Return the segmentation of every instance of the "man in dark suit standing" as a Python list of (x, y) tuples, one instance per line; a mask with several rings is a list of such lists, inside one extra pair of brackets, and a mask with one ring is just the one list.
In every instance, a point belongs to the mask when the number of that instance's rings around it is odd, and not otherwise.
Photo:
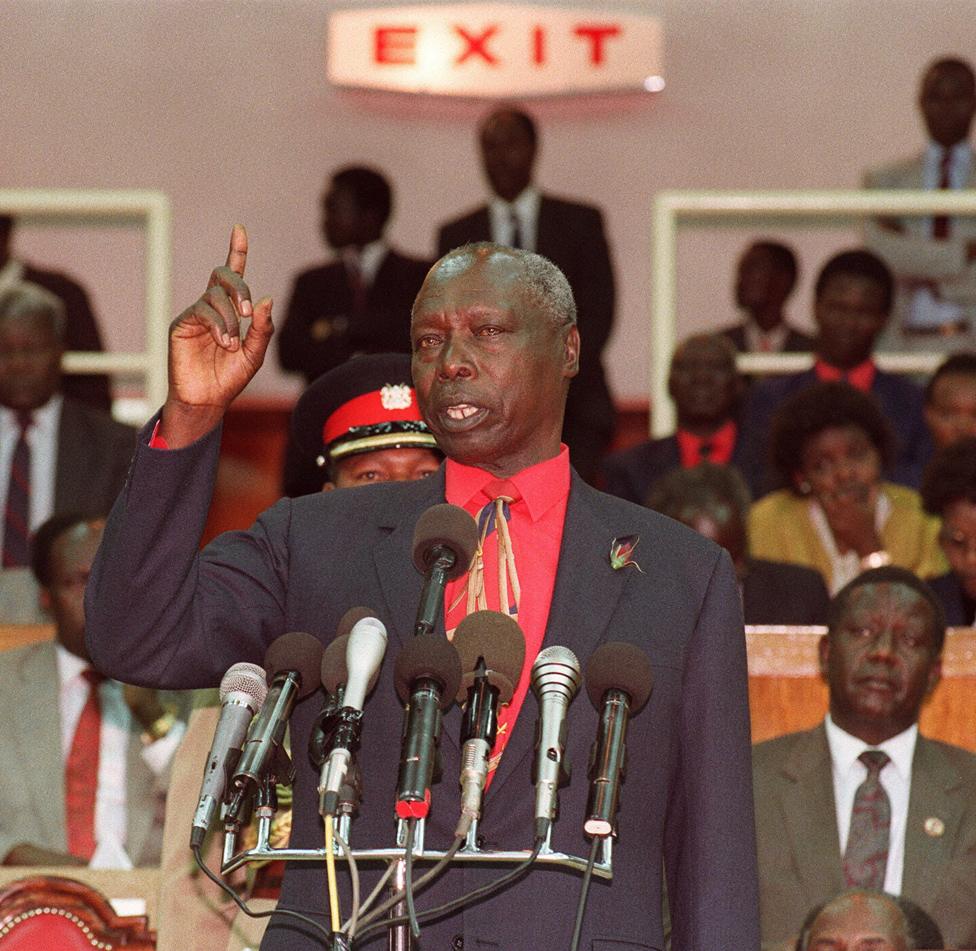
[[(666, 871), (674, 951), (757, 948), (758, 940), (745, 655), (732, 565), (725, 551), (670, 520), (593, 490), (572, 472), (560, 436), (567, 385), (578, 369), (580, 344), (571, 289), (557, 268), (538, 254), (479, 244), (447, 255), (429, 273), (412, 311), (413, 378), (422, 415), (448, 458), (442, 471), (426, 479), (282, 500), (248, 532), (227, 533), (198, 552), (209, 501), (223, 412), (260, 367), (272, 333), (270, 299), (253, 302), (243, 278), (248, 238), (237, 226), (226, 265), (212, 272), (209, 289), (170, 328), (170, 393), (160, 415), (144, 428), (123, 503), (113, 509), (88, 591), (88, 646), (97, 666), (159, 685), (211, 686), (234, 661), (261, 659), (269, 643), (284, 631), (308, 630), (327, 640), (351, 605), (370, 604), (389, 630), (391, 654), (411, 638), (423, 579), (408, 567), (417, 519), (429, 506), (446, 500), (471, 512), (508, 505), (515, 562), (522, 580), (517, 616), (526, 639), (525, 662), (511, 706), (503, 709), (507, 741), (488, 791), (480, 834), (489, 849), (526, 849), (533, 835), (531, 712), (515, 710), (528, 685), (531, 664), (543, 644), (559, 642), (586, 659), (600, 643), (625, 637), (653, 657), (654, 687), (649, 706), (631, 723), (627, 784), (621, 795), (612, 887), (592, 890), (580, 947), (663, 948), (662, 879)], [(423, 925), (423, 947), (543, 948), (569, 946), (579, 878), (539, 869), (499, 895)], [(362, 847), (391, 843), (402, 708), (394, 693), (393, 661), (385, 662), (370, 702), (359, 762), (365, 796), (352, 843)], [(450, 845), (460, 806), (458, 786), (446, 779), (461, 774), (460, 718), (453, 709), (445, 714), (441, 748), (444, 782), (436, 787), (424, 835), (431, 848)], [(322, 842), (315, 769), (297, 754), (291, 845), (315, 848)], [(320, 864), (288, 864), (280, 904), (323, 919), (326, 873)], [(584, 855), (585, 780), (562, 792), (552, 848)], [(498, 870), (469, 865), (451, 868), (424, 892), (435, 906), (496, 879)], [(567, 714), (567, 756), (583, 764), (597, 723), (594, 708), (576, 702)], [(294, 951), (321, 945), (308, 926), (274, 918), (261, 947)], [(293, 751), (306, 749), (320, 704), (298, 704), (290, 722)], [(484, 589), (503, 607), (496, 575), (484, 568)], [(362, 873), (367, 889), (379, 873)], [(507, 480), (499, 501), (495, 480)], [(445, 593), (445, 617), (455, 599)], [(386, 945), (380, 934), (368, 946)]]
[(773, 353), (784, 352), (806, 352), (813, 349), (813, 338), (787, 323), (784, 306), (795, 287), (798, 275), (796, 256), (790, 246), (777, 242), (764, 240), (752, 243), (743, 254), (738, 263), (735, 286), (736, 305), (741, 309), (744, 318), (741, 322), (717, 331), (729, 339), (739, 352)]
[(829, 688), (830, 710), (824, 723), (812, 730), (790, 734), (756, 745), (753, 758), (761, 889), (760, 905), (764, 943), (791, 940), (809, 908), (848, 887), (867, 887), (910, 898), (933, 916), (952, 948), (976, 947), (976, 776), (976, 755), (918, 734), (919, 708), (939, 681), (945, 626), (941, 605), (925, 584), (904, 568), (888, 567), (867, 571), (841, 590), (832, 603), (825, 637), (820, 642), (821, 667)]
[(30, 534), (52, 515), (70, 512), (97, 513), (109, 511), (123, 483), (134, 446), (134, 430), (96, 409), (61, 394), (61, 360), (64, 352), (65, 312), (62, 301), (40, 286), (22, 283), (0, 299), (0, 514), (0, 547), (3, 553), (3, 567), (0, 571), (0, 620), (9, 623), (42, 622), (37, 589), (28, 567)]
[(615, 298), (614, 276), (601, 211), (596, 207), (556, 197), (539, 190), (533, 182), (533, 170), (538, 149), (538, 136), (534, 120), (524, 111), (507, 106), (495, 110), (480, 124), (479, 139), (484, 172), (492, 192), (489, 203), (441, 226), (437, 240), (439, 257), (468, 242), (489, 241), (537, 252), (554, 262), (569, 280), (576, 301), (582, 344), (579, 374), (570, 387), (562, 437), (569, 447), (574, 468), (588, 481), (592, 481), (602, 454), (613, 433), (614, 407), (606, 379), (602, 355), (613, 326)]
[(667, 388), (676, 408), (677, 429), (674, 434), (649, 440), (609, 455), (603, 465), (604, 486), (609, 493), (642, 505), (646, 503), (648, 491), (657, 480), (675, 469), (692, 467), (704, 462), (739, 465), (742, 445), (738, 432), (738, 411), (744, 383), (736, 368), (734, 347), (724, 335), (699, 334), (688, 338), (677, 347), (672, 357)]
[(322, 232), (328, 246), (337, 253), (337, 259), (300, 273), (294, 281), (278, 343), (278, 355), (282, 369), (302, 373), (308, 383), (358, 353), (409, 352), (408, 318), (411, 306), (431, 262), (408, 257), (391, 248), (383, 237), (392, 209), (392, 189), (384, 176), (372, 168), (352, 166), (335, 171), (322, 198)]
[(885, 475), (891, 480), (917, 489), (923, 468), (932, 451), (923, 413), (923, 392), (908, 379), (877, 368), (873, 356), (878, 339), (888, 322), (894, 300), (894, 281), (889, 268), (874, 254), (859, 248), (835, 254), (821, 269), (814, 288), (814, 317), (817, 328), (816, 361), (810, 370), (765, 380), (752, 387), (742, 413), (742, 454), (740, 463), (755, 498), (778, 487), (770, 470), (769, 445), (772, 415), (788, 396), (815, 382), (841, 381), (873, 396), (896, 435), (895, 463)]

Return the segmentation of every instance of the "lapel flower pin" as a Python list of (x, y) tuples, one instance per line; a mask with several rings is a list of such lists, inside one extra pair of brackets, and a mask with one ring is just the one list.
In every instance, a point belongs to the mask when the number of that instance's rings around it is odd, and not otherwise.
[(639, 572), (643, 573), (639, 565), (633, 558), (633, 554), (639, 542), (639, 535), (628, 535), (614, 538), (611, 544), (609, 556), (612, 569), (619, 570), (631, 566), (635, 567)]

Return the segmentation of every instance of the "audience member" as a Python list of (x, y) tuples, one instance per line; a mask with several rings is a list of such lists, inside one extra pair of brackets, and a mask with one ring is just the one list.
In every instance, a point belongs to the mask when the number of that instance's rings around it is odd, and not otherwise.
[[(976, 337), (976, 217), (937, 216), (884, 218), (866, 223), (866, 242), (886, 260), (899, 279), (898, 318), (886, 341), (894, 349), (972, 349)], [(869, 188), (892, 189), (970, 189), (976, 186), (976, 169), (973, 152), (968, 140), (976, 108), (976, 78), (971, 65), (962, 59), (947, 58), (934, 61), (923, 74), (918, 102), (929, 140), (923, 153), (867, 173), (864, 184)]]
[(62, 395), (61, 360), (64, 350), (65, 314), (62, 302), (47, 290), (33, 284), (20, 284), (0, 298), (0, 511), (5, 512), (0, 528), (3, 569), (0, 573), (0, 620), (6, 623), (42, 622), (37, 605), (37, 590), (28, 569), (30, 533), (53, 514), (73, 511), (108, 512), (122, 485), (135, 444), (134, 431), (93, 408)]
[(748, 488), (735, 468), (704, 462), (692, 468), (675, 470), (658, 480), (647, 495), (646, 506), (685, 524), (729, 551), (735, 568), (743, 604), (744, 621), (748, 625), (787, 624), (794, 625), (825, 624), (829, 598), (824, 582), (817, 571), (795, 565), (752, 558), (748, 554), (747, 521), (750, 504)]
[(804, 923), (795, 946), (796, 951), (917, 951), (932, 951), (944, 948), (944, 940), (938, 926), (931, 916), (916, 904), (905, 898), (870, 889), (850, 889), (812, 909)]
[(301, 272), (294, 282), (278, 342), (278, 354), (281, 368), (302, 373), (308, 383), (358, 353), (410, 352), (409, 325), (410, 308), (431, 263), (400, 254), (389, 245), (383, 236), (392, 211), (392, 189), (386, 178), (374, 169), (352, 165), (334, 172), (322, 199), (322, 232), (328, 246), (338, 255), (335, 261)]
[(615, 296), (614, 276), (600, 209), (545, 193), (532, 182), (538, 146), (536, 123), (525, 111), (506, 105), (490, 113), (479, 126), (479, 137), (483, 169), (492, 193), (488, 203), (440, 227), (437, 242), (439, 256), (467, 242), (488, 241), (534, 251), (552, 260), (569, 279), (577, 305), (581, 341), (580, 372), (570, 387), (562, 437), (570, 450), (572, 464), (585, 480), (593, 482), (601, 456), (611, 439), (614, 423), (614, 409), (603, 366), (603, 353), (613, 325)]
[(815, 352), (817, 361), (811, 370), (761, 382), (752, 388), (742, 416), (743, 460), (744, 472), (756, 497), (775, 486), (766, 467), (770, 423), (775, 410), (791, 394), (816, 381), (843, 381), (874, 396), (896, 434), (897, 442), (888, 475), (889, 479), (916, 488), (930, 450), (923, 414), (923, 401), (920, 389), (906, 379), (878, 369), (871, 357), (878, 337), (888, 321), (893, 297), (893, 278), (882, 261), (866, 250), (851, 250), (832, 257), (821, 270), (814, 289), (814, 315), (818, 333)]
[(168, 765), (183, 733), (183, 723), (152, 689), (128, 686), (103, 678), (91, 668), (85, 645), (84, 591), (103, 530), (104, 520), (64, 514), (46, 522), (35, 535), (32, 558), (44, 608), (55, 625), (55, 641), (37, 643), (0, 653), (0, 752), (5, 766), (0, 775), (0, 859), (7, 865), (87, 865), (98, 868), (127, 868), (159, 864)]
[(436, 472), (442, 459), (433, 436), (420, 414), (411, 380), (410, 357), (404, 354), (372, 354), (356, 357), (321, 376), (303, 392), (291, 417), (294, 468), (286, 473), (285, 490), (291, 496), (385, 481), (412, 481)]
[(739, 260), (736, 277), (735, 292), (736, 305), (743, 314), (744, 321), (717, 331), (730, 339), (737, 351), (764, 353), (812, 351), (814, 344), (814, 338), (787, 323), (784, 307), (797, 282), (798, 266), (794, 251), (785, 244), (767, 240), (751, 243)]
[[(67, 351), (103, 351), (103, 346), (97, 322), (86, 291), (81, 285), (63, 273), (38, 268), (29, 263), (19, 260), (12, 255), (11, 244), (15, 223), (13, 216), (0, 213), (0, 298), (24, 281), (45, 288), (61, 300), (65, 315), (64, 344)], [(109, 377), (97, 374), (72, 374), (64, 380), (63, 388), (65, 395), (100, 409), (107, 413), (111, 411), (111, 391)]]
[(939, 449), (960, 440), (976, 436), (976, 351), (953, 354), (941, 364), (930, 379), (925, 390), (925, 418), (935, 449)]
[(674, 402), (677, 416), (677, 431), (672, 435), (650, 440), (608, 456), (603, 463), (603, 476), (607, 492), (643, 505), (649, 489), (660, 477), (677, 468), (689, 468), (703, 461), (738, 464), (741, 444), (738, 435), (737, 417), (743, 384), (736, 370), (734, 348), (724, 336), (703, 334), (690, 337), (677, 347), (671, 361), (668, 382), (669, 394)]
[(883, 890), (914, 900), (937, 920), (950, 947), (976, 948), (976, 757), (971, 752), (920, 736), (917, 723), (921, 705), (939, 682), (945, 623), (940, 604), (929, 588), (908, 570), (891, 566), (865, 572), (840, 591), (831, 604), (827, 634), (820, 640), (820, 663), (829, 691), (829, 712), (823, 723), (812, 730), (789, 734), (754, 746), (753, 757), (763, 942), (791, 940), (808, 907), (852, 886)]
[(939, 450), (926, 470), (922, 487), (922, 498), (926, 510), (941, 519), (939, 541), (951, 571), (928, 582), (941, 600), (949, 626), (976, 626), (976, 436)]
[(843, 383), (815, 383), (791, 395), (775, 416), (771, 441), (772, 457), (782, 479), (789, 487), (769, 494), (754, 505), (750, 515), (750, 551), (756, 557), (790, 562), (818, 569), (833, 594), (864, 569), (891, 563), (910, 569), (924, 577), (940, 574), (947, 568), (938, 546), (938, 521), (924, 514), (916, 491), (881, 480), (891, 446), (891, 432), (873, 398)]

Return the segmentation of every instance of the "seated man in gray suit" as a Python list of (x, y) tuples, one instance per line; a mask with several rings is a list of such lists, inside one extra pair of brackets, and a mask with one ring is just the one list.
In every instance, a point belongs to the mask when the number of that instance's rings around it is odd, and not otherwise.
[[(885, 260), (898, 279), (897, 317), (884, 340), (892, 349), (953, 350), (971, 349), (976, 341), (976, 218), (940, 215), (883, 218), (866, 222), (865, 243)], [(976, 184), (976, 164), (969, 136), (976, 110), (976, 76), (970, 63), (960, 59), (942, 58), (929, 65), (922, 78), (918, 103), (929, 139), (924, 152), (867, 173), (864, 187), (878, 189), (934, 189), (971, 190)]]
[(70, 512), (108, 512), (122, 485), (134, 446), (134, 431), (102, 412), (62, 394), (61, 360), (65, 349), (65, 307), (59, 299), (41, 286), (21, 283), (0, 297), (0, 549), (3, 558), (0, 573), (0, 623), (44, 623), (45, 617), (39, 612), (37, 589), (29, 569), (30, 534), (52, 515)]
[(950, 947), (973, 948), (976, 944), (976, 755), (919, 735), (917, 721), (922, 703), (939, 681), (945, 626), (941, 606), (928, 587), (907, 570), (891, 566), (867, 571), (842, 589), (831, 604), (827, 633), (820, 642), (821, 666), (829, 688), (830, 710), (824, 723), (812, 730), (791, 734), (758, 744), (753, 753), (763, 942), (791, 940), (807, 909), (848, 887), (866, 887), (906, 896), (928, 911), (940, 926)]
[(103, 531), (104, 520), (71, 515), (52, 518), (36, 532), (33, 548), (33, 566), (41, 587), (42, 603), (56, 626), (56, 641), (37, 643), (0, 653), (0, 756), (6, 765), (0, 773), (0, 860), (6, 865), (65, 865), (123, 869), (159, 864), (162, 841), (162, 822), (168, 765), (182, 735), (183, 725), (173, 710), (165, 708), (155, 690), (124, 685), (94, 675), (85, 646), (84, 590)]

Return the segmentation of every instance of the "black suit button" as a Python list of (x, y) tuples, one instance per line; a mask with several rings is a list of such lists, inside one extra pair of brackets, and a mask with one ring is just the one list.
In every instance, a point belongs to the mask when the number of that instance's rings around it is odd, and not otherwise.
[(464, 945), (464, 938), (462, 934), (456, 934), (452, 940), (452, 947), (453, 951), (463, 951)]

